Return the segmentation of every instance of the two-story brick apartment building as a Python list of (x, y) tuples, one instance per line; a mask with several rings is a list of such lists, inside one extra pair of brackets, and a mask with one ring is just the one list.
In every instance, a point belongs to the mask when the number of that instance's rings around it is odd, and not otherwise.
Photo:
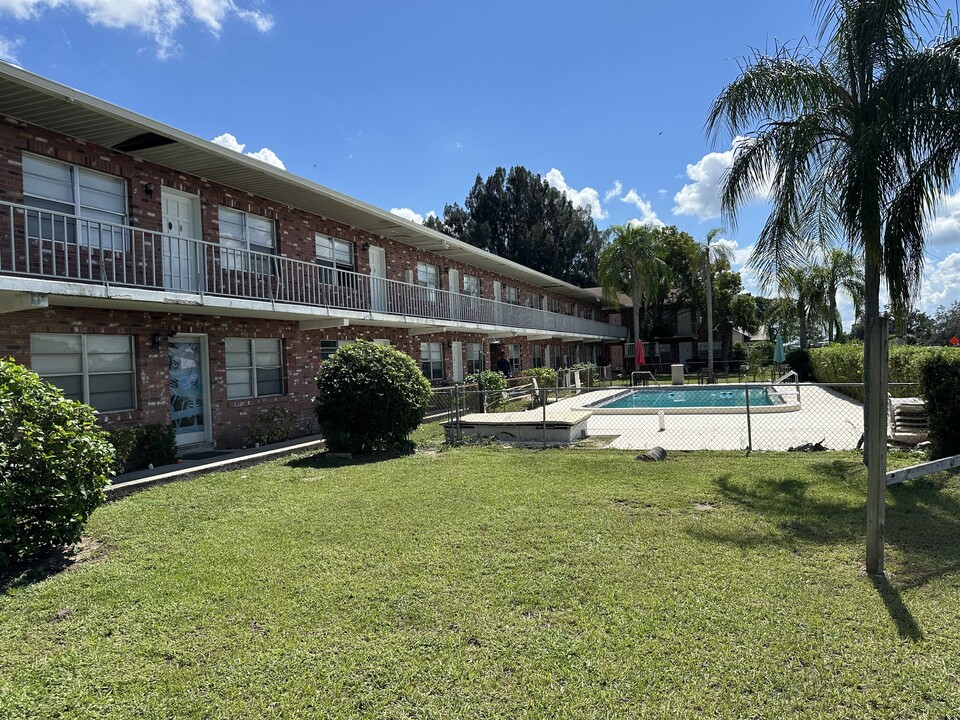
[(598, 359), (604, 343), (622, 343), (627, 329), (603, 322), (596, 294), (485, 252), (299, 177), (12, 66), (0, 63), (0, 352), (27, 365), (74, 397), (94, 405), (107, 425), (174, 422), (180, 444), (240, 445), (251, 421), (265, 409), (278, 404), (309, 418), (318, 364), (341, 344), (360, 338), (392, 344), (415, 358), (432, 381), (455, 381), (507, 354), (515, 365), (550, 365)]

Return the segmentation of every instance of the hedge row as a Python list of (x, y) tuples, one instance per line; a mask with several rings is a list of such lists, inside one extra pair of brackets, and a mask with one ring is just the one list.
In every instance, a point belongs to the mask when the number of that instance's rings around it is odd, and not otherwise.
[[(935, 457), (940, 457), (960, 453), (960, 433), (956, 430), (960, 425), (960, 349), (940, 347), (890, 346), (888, 358), (890, 393), (894, 398), (918, 395), (916, 384), (920, 385), (919, 394), (926, 401), (931, 439), (934, 444)], [(813, 380), (823, 383), (863, 383), (863, 344), (844, 344), (803, 351)], [(863, 393), (859, 388), (844, 388), (845, 393), (862, 401)], [(895, 387), (894, 383), (913, 383), (911, 387)]]

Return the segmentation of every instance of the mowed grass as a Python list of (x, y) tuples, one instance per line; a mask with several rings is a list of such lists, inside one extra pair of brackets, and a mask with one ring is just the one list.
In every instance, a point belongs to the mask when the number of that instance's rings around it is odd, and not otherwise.
[(323, 718), (948, 717), (960, 706), (960, 481), (938, 475), (891, 489), (887, 519), (889, 583), (863, 575), (865, 473), (853, 454), (674, 454), (664, 463), (638, 463), (631, 453), (590, 450), (525, 451), (473, 447), (342, 467), (307, 455), (155, 488), (98, 509), (87, 530), (104, 544), (97, 557), (37, 583), (13, 586), (0, 596), (0, 718), (208, 718), (313, 717)]

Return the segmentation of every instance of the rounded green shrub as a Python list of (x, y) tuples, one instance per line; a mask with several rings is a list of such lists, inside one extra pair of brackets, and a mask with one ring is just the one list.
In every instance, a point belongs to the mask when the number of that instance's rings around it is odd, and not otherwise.
[(430, 384), (412, 358), (395, 348), (361, 340), (341, 348), (323, 363), (316, 377), (318, 392), (314, 405), (319, 427), (330, 451), (360, 453), (402, 446), (407, 437), (423, 420), (432, 391)]
[(79, 540), (84, 524), (93, 510), (105, 500), (103, 490), (112, 471), (114, 452), (107, 432), (97, 425), (95, 411), (84, 404), (66, 399), (60, 389), (43, 381), (38, 375), (10, 360), (0, 360), (0, 567)]
[(960, 358), (960, 349), (949, 349), (937, 348), (935, 352), (926, 354), (920, 373), (921, 391), (926, 403), (929, 420), (930, 437), (933, 443), (933, 458), (940, 458), (960, 454), (960, 434), (957, 430), (960, 425)]
[(532, 377), (537, 379), (538, 385), (542, 388), (551, 388), (556, 387), (558, 379), (558, 374), (555, 369), (546, 367), (534, 367), (525, 369), (520, 372), (520, 377)]

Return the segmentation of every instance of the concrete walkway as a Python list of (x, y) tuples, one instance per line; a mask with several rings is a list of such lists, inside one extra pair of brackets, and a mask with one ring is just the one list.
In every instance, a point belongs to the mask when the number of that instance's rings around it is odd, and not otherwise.
[(154, 483), (159, 483), (243, 464), (253, 464), (267, 461), (279, 456), (312, 449), (319, 451), (324, 448), (324, 441), (318, 436), (313, 436), (262, 447), (231, 450), (215, 450), (195, 453), (193, 458), (189, 452), (179, 463), (154, 468), (135, 471), (116, 476), (104, 491), (108, 494), (131, 490)]

